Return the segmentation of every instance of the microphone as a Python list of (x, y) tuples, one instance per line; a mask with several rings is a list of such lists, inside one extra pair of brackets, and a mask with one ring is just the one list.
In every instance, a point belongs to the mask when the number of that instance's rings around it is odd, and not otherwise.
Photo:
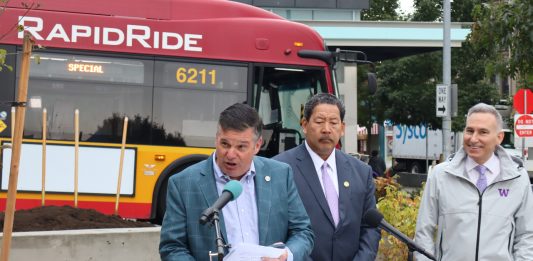
[(384, 220), (383, 216), (378, 210), (374, 209), (369, 209), (365, 214), (363, 218), (364, 222), (374, 228), (379, 227), (397, 238), (403, 242), (407, 245), (410, 251), (416, 251), (424, 255), (432, 260), (436, 260), (434, 256), (421, 247), (411, 239)]
[(220, 211), (228, 202), (233, 200), (240, 196), (242, 190), (242, 186), (240, 182), (235, 180), (231, 180), (224, 185), (223, 192), (213, 205), (202, 212), (199, 222), (203, 225), (210, 221), (214, 213)]

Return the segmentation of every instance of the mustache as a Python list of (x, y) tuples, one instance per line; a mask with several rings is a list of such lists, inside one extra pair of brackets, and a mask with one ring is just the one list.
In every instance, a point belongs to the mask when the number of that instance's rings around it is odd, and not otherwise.
[(321, 136), (319, 139), (319, 141), (328, 141), (333, 142), (333, 139), (331, 137), (327, 136)]

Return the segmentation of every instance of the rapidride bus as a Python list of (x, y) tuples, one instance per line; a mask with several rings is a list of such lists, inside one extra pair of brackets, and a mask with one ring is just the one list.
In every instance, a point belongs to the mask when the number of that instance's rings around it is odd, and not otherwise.
[(73, 205), (74, 177), (74, 111), (79, 109), (79, 208), (92, 208), (104, 213), (113, 213), (119, 166), (120, 144), (122, 139), (123, 119), (127, 116), (129, 120), (121, 186), (119, 215), (128, 218), (160, 220), (165, 210), (166, 183), (169, 177), (190, 165), (208, 157), (213, 151), (218, 115), (225, 107), (238, 102), (249, 103), (258, 110), (265, 124), (264, 141), (260, 154), (269, 157), (299, 144), (303, 139), (299, 124), (302, 106), (311, 95), (323, 92), (336, 93), (332, 59), (321, 37), (308, 26), (286, 20), (265, 10), (236, 2), (213, 0), (126, 0), (104, 1), (40, 0), (38, 5), (21, 5), (21, 1), (11, 0), (0, 15), (0, 48), (6, 51), (6, 65), (0, 73), (0, 128), (1, 153), (0, 210), (5, 209), (11, 154), (12, 101), (15, 101), (21, 56), (23, 31), (29, 32), (37, 47), (32, 51), (16, 208), (23, 209), (41, 206), (41, 185), (43, 110), (46, 109), (46, 205)]

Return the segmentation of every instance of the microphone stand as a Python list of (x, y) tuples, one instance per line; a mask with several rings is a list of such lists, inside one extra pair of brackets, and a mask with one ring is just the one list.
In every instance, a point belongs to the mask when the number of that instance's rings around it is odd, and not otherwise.
[(413, 259), (413, 252), (415, 251), (426, 256), (428, 258), (432, 260), (436, 260), (435, 257), (424, 249), (418, 246), (415, 242), (392, 227), (390, 228), (386, 226), (381, 226), (380, 224), (380, 228), (384, 230), (398, 239), (407, 245), (408, 249), (408, 261), (412, 261)]
[(209, 218), (211, 222), (215, 227), (216, 237), (217, 253), (211, 253), (211, 250), (209, 253), (210, 258), (213, 256), (218, 256), (218, 261), (222, 261), (224, 257), (225, 248), (229, 248), (229, 245), (224, 244), (224, 241), (222, 237), (219, 221), (220, 221), (219, 214), (220, 211), (216, 208), (213, 213)]
[(413, 252), (414, 250), (410, 247), (408, 245), (408, 252), (407, 261), (413, 261)]
[(215, 227), (216, 235), (216, 241), (218, 256), (218, 260), (221, 261), (223, 260), (224, 254), (224, 249), (226, 246), (223, 241), (223, 239), (221, 233), (219, 221), (219, 211), (220, 210), (216, 209), (213, 214), (213, 219), (212, 221)]

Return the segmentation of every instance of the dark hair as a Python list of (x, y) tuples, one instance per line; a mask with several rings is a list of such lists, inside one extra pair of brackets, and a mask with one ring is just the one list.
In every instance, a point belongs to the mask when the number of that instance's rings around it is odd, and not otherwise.
[(345, 109), (343, 102), (333, 95), (331, 94), (324, 93), (320, 93), (315, 95), (308, 100), (305, 105), (304, 110), (304, 118), (308, 121), (309, 121), (313, 111), (316, 106), (322, 104), (328, 104), (335, 105), (338, 107), (340, 114), (341, 121), (344, 121)]
[(378, 156), (378, 151), (376, 150), (372, 150), (371, 152), (371, 156), (375, 156), (373, 157)]
[(248, 105), (240, 103), (237, 103), (230, 106), (220, 113), (220, 115), (218, 123), (220, 128), (224, 130), (244, 131), (249, 128), (253, 128), (255, 132), (256, 138), (259, 138), (261, 134), (263, 126), (262, 120), (258, 114), (256, 110)]

